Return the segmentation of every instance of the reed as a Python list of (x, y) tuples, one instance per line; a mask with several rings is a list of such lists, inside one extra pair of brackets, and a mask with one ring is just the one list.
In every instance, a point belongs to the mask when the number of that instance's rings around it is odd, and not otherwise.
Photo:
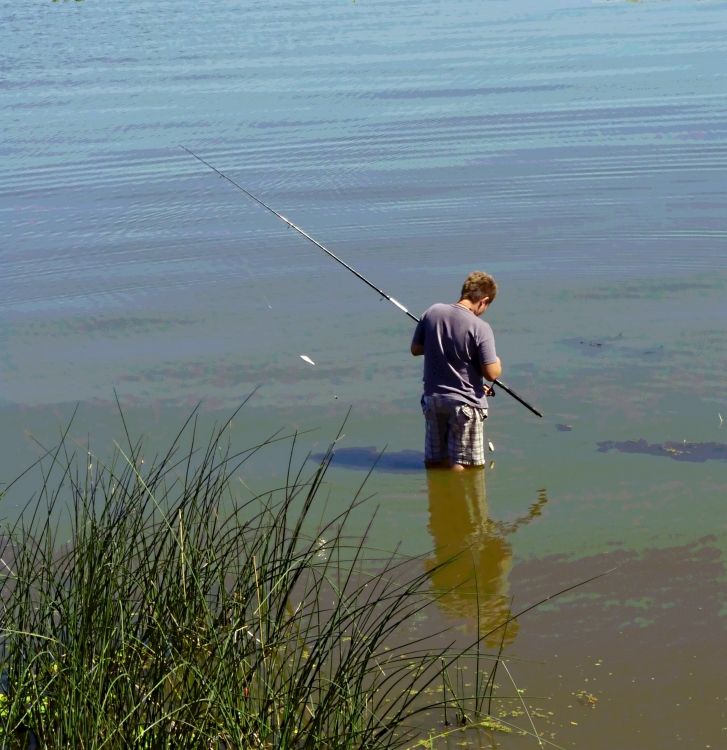
[[(365, 500), (360, 490), (343, 511), (318, 525), (312, 520), (333, 447), (308, 477), (293, 469), (292, 459), (296, 436), (277, 435), (241, 453), (232, 451), (225, 425), (200, 444), (193, 415), (165, 454), (145, 458), (143, 442), (127, 438), (106, 463), (72, 445), (66, 436), (39, 461), (41, 489), (16, 523), (5, 528), (1, 551), (2, 569), (0, 737), (2, 747), (85, 748), (388, 748), (411, 744), (423, 724), (416, 719), (439, 705), (444, 683), (458, 722), (481, 718), (494, 690), (494, 671), (483, 672), (479, 641), (463, 650), (411, 638), (407, 624), (433, 602), (422, 564), (395, 554), (382, 558), (349, 532), (352, 512)], [(283, 438), (292, 442), (286, 482), (262, 495), (240, 500), (233, 485), (236, 472), (254, 453)], [(464, 657), (475, 658), (479, 695), (465, 696), (447, 673)], [(71, 532), (58, 537), (64, 522)]]

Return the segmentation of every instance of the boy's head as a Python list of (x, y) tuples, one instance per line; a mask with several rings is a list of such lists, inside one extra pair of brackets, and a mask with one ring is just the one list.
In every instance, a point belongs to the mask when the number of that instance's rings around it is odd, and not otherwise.
[(491, 304), (496, 297), (498, 288), (496, 283), (492, 276), (480, 271), (475, 271), (468, 276), (463, 285), (461, 293), (461, 299), (465, 299), (475, 304), (487, 297)]

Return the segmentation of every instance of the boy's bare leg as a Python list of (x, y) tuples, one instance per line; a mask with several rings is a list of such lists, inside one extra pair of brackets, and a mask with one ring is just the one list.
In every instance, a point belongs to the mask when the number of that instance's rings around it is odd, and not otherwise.
[(425, 467), (428, 469), (436, 469), (438, 468), (450, 470), (457, 472), (464, 471), (470, 467), (458, 463), (452, 464), (449, 459), (444, 459), (441, 461), (425, 461)]
[(441, 461), (425, 461), (425, 469), (446, 469), (458, 473), (473, 469), (481, 468), (481, 466), (475, 465), (452, 464), (448, 458)]

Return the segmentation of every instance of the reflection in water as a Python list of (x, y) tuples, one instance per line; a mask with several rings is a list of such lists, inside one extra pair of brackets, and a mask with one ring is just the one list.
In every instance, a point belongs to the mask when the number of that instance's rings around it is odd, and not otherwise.
[[(430, 517), (429, 528), (434, 541), (435, 552), (428, 562), (434, 592), (441, 596), (439, 604), (445, 615), (477, 621), (479, 607), (479, 630), (481, 635), (491, 631), (507, 619), (510, 608), (507, 577), (512, 562), (512, 546), (506, 537), (539, 515), (547, 499), (545, 490), (540, 490), (538, 501), (531, 506), (527, 514), (510, 523), (494, 521), (488, 517), (484, 469), (466, 471), (461, 473), (439, 470), (427, 471)], [(515, 620), (507, 626), (505, 643), (513, 643), (519, 626)], [(485, 640), (487, 646), (494, 647), (502, 641), (502, 628)]]

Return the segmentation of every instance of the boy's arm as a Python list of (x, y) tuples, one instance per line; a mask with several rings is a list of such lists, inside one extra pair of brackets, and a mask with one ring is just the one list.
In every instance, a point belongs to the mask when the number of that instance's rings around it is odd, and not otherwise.
[(486, 380), (492, 382), (498, 378), (499, 378), (502, 373), (502, 368), (500, 358), (497, 356), (496, 360), (497, 361), (481, 366), (482, 374)]
[(412, 355), (417, 356), (422, 356), (424, 353), (424, 318), (426, 315), (426, 311), (421, 320), (418, 323), (414, 332), (410, 349)]
[(489, 324), (482, 322), (479, 327), (480, 337), (478, 343), (478, 348), (479, 362), (488, 364), (481, 364), (481, 373), (486, 380), (492, 382), (502, 375), (502, 368), (500, 359), (496, 354), (494, 337)]

